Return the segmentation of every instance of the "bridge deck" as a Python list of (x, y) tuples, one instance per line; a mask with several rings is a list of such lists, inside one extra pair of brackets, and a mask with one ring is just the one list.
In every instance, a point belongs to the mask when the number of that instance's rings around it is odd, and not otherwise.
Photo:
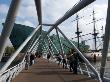
[(16, 77), (12, 82), (99, 82), (95, 80), (88, 77), (84, 75), (79, 74), (77, 75), (71, 73), (71, 71), (70, 73), (68, 69), (61, 69), (63, 68), (59, 66), (55, 63), (51, 62), (48, 63), (48, 61), (46, 59), (40, 58), (38, 62), (38, 63), (35, 64), (30, 67), (29, 70), (24, 70), (17, 76)]

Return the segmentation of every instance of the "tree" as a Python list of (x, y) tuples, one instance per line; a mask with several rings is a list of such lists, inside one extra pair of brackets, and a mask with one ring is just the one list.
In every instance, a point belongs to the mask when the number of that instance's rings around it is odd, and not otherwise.
[(15, 51), (14, 47), (10, 46), (12, 47), (7, 46), (5, 49), (5, 53), (8, 55), (10, 55), (15, 52)]

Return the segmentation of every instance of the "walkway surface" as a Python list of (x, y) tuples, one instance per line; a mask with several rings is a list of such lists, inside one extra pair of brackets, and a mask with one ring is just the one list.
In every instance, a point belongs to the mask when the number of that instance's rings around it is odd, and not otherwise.
[(62, 67), (57, 65), (57, 64), (52, 62), (48, 62), (46, 59), (40, 58), (36, 64), (32, 65), (29, 69), (30, 70), (24, 70), (17, 76), (15, 78), (12, 82), (99, 82), (95, 80), (88, 77), (84, 75), (79, 74), (77, 75), (71, 73), (71, 71), (70, 73), (68, 69), (62, 69)]

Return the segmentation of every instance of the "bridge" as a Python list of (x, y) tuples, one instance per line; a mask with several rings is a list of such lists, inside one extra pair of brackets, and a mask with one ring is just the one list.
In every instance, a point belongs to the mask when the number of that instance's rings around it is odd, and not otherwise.
[(79, 82), (77, 81), (82, 82), (97, 82), (97, 80), (95, 80), (81, 74), (75, 75), (77, 74), (74, 74), (67, 69), (63, 69), (62, 66), (59, 66), (54, 62), (50, 60), (50, 61), (49, 63), (46, 59), (40, 58), (39, 60), (38, 58), (38, 63), (37, 63), (29, 68), (29, 70), (23, 70), (15, 79), (14, 78), (12, 82), (20, 82), (18, 81), (30, 82), (34, 81), (41, 82), (46, 82), (44, 81), (49, 82), (76, 82), (74, 81)]
[[(106, 23), (105, 30), (103, 47), (102, 54), (101, 66), (99, 71), (85, 58), (83, 54), (74, 43), (70, 40), (68, 38), (62, 31), (59, 27), (60, 24), (79, 11), (90, 4), (96, 0), (81, 0), (70, 9), (60, 18), (53, 24), (43, 24), (42, 21), (42, 17), (41, 0), (35, 0), (35, 4), (38, 18), (39, 23), (36, 27), (24, 41), (17, 49), (2, 67), (1, 66), (0, 73), (0, 81), (3, 82), (16, 82), (23, 81), (27, 82), (34, 81), (45, 82), (43, 81), (50, 82), (85, 82), (83, 81), (90, 82), (110, 82), (110, 79), (105, 77), (104, 76), (105, 67), (107, 56), (108, 47), (110, 35), (110, 27), (109, 29), (110, 23), (109, 24), (110, 21), (110, 0), (108, 0), (108, 6)], [(62, 62), (58, 67), (54, 51), (56, 50), (57, 53), (59, 53), (59, 51), (54, 43), (51, 39), (49, 35), (52, 31), (55, 28), (58, 39), (58, 40), (60, 47), (60, 52), (62, 56), (63, 59), (65, 54), (62, 41), (61, 41), (59, 33), (61, 34), (68, 44), (70, 44), (72, 49), (74, 49), (79, 55), (83, 62), (78, 61), (78, 65), (77, 70), (78, 70), (78, 74), (72, 74), (72, 72), (69, 72), (69, 64), (67, 65), (67, 69), (63, 69), (62, 66)], [(12, 0), (10, 6), (6, 19), (5, 24), (4, 22), (3, 28), (0, 39), (0, 45), (1, 43), (0, 50), (0, 60), (2, 59), (4, 51), (5, 51), (6, 43), (7, 39), (10, 37), (15, 21), (16, 15), (18, 11), (19, 5), (20, 7), (20, 1), (22, 0)], [(27, 52), (30, 53), (35, 53), (38, 49), (38, 47), (41, 47), (40, 52), (42, 53), (42, 57), (37, 59), (37, 63), (33, 64), (35, 65), (30, 66), (28, 70), (27, 69), (25, 70), (27, 62), (26, 60)], [(14, 60), (21, 52), (22, 51), (23, 51), (22, 60), (16, 65), (10, 68), (9, 67)], [(44, 34), (42, 30), (43, 26), (50, 26), (50, 29), (45, 33)], [(49, 52), (51, 55), (51, 57), (49, 61), (46, 59), (46, 57)], [(39, 34), (37, 33), (39, 30)]]

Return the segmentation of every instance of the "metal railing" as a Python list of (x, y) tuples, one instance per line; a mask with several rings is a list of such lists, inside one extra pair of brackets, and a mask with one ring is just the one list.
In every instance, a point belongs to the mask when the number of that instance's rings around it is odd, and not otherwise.
[[(17, 65), (7, 70), (6, 71), (7, 68), (15, 58), (18, 54), (24, 47), (29, 41), (36, 32), (38, 29), (35, 29), (32, 34), (28, 37), (20, 47), (13, 55), (3, 67), (0, 71), (1, 75), (0, 76), (0, 81), (3, 82), (10, 82), (12, 78), (13, 78), (18, 74), (19, 74), (20, 71), (24, 68), (25, 64), (25, 59), (20, 63)], [(74, 7), (70, 9), (62, 18), (58, 19), (54, 25), (55, 26), (53, 26), (50, 28), (45, 36), (51, 32), (54, 28), (57, 28), (57, 26), (73, 15), (78, 12), (78, 11), (82, 9), (86, 6), (95, 1), (96, 0), (81, 0), (77, 5), (73, 6)], [(76, 47), (73, 43), (69, 41), (70, 45), (71, 43), (72, 45), (75, 49), (80, 55), (85, 62), (86, 63), (85, 66), (87, 70), (85, 71), (87, 71), (89, 76), (90, 76), (90, 71), (89, 73), (88, 67), (92, 69), (91, 70), (95, 73), (93, 74), (96, 74), (100, 81), (101, 82), (102, 82), (99, 74), (94, 68), (88, 61), (84, 56), (83, 58), (83, 55)], [(42, 13), (38, 13), (38, 14), (40, 18), (39, 19), (39, 23), (42, 24), (41, 18), (40, 14)], [(68, 38), (63, 34), (62, 33), (60, 30), (61, 29), (58, 29), (64, 37), (68, 40)], [(81, 68), (81, 67), (80, 65), (80, 70), (83, 71)], [(39, 27), (43, 26), (41, 25), (37, 26)], [(42, 10), (40, 8), (37, 10)], [(37, 3), (36, 6), (38, 5)]]
[[(0, 82), (12, 82), (10, 81), (16, 77), (14, 76), (16, 76), (24, 69), (26, 64), (26, 60), (25, 59), (26, 55), (25, 55), (22, 61), (18, 64), (14, 66), (13, 67), (6, 70), (0, 73)], [(37, 42), (40, 37), (40, 34), (39, 36), (35, 42)], [(31, 52), (30, 50), (29, 52)], [(33, 47), (33, 46), (32, 45), (32, 47)]]
[[(78, 69), (77, 67), (78, 73), (85, 75), (86, 75), (90, 78), (92, 78), (98, 80), (99, 80), (94, 73), (93, 73), (91, 69), (89, 69), (88, 65), (86, 63), (82, 62), (78, 62)], [(53, 55), (52, 58), (51, 57), (49, 61), (53, 62), (58, 63), (56, 58), (53, 58)], [(67, 62), (67, 67), (69, 70), (69, 66), (70, 66)], [(45, 55), (43, 58), (47, 59), (47, 57)], [(61, 65), (63, 65), (62, 61), (60, 64)], [(101, 81), (99, 81), (99, 82), (100, 82)]]
[(13, 67), (3, 72), (0, 76), (0, 82), (11, 82), (12, 80), (13, 78), (14, 80), (15, 76), (17, 76), (25, 67), (26, 61), (25, 60), (25, 56), (22, 61), (23, 62), (21, 62)]

